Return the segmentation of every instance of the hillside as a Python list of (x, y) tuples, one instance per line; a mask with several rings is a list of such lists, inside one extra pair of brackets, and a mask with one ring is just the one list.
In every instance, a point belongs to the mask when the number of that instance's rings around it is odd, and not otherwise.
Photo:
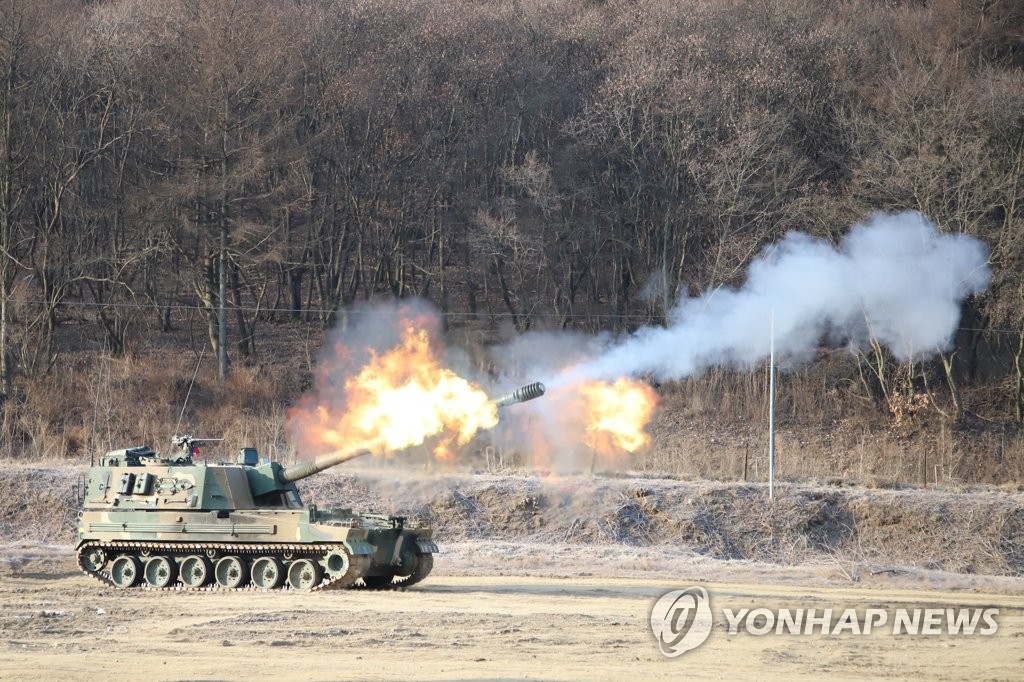
[[(918, 211), (944, 235), (968, 235), (984, 245), (992, 275), (984, 292), (964, 298), (952, 343), (925, 357), (903, 358), (876, 342), (845, 346), (827, 342), (782, 371), (780, 420), (787, 478), (854, 479), (879, 485), (1021, 481), (1024, 464), (1024, 342), (1020, 268), (1024, 229), (1024, 12), (1017, 3), (905, 2), (770, 2), (538, 0), (520, 3), (355, 2), (247, 3), (134, 0), (58, 4), (21, 0), (0, 9), (0, 151), (0, 456), (15, 460), (82, 457), (127, 442), (163, 442), (173, 429), (198, 362), (197, 390), (186, 414), (186, 427), (291, 454), (284, 413), (312, 383), (326, 330), (349, 324), (367, 301), (419, 297), (437, 307), (447, 343), (483, 376), (495, 370), (489, 350), (529, 330), (616, 334), (669, 324), (677, 301), (743, 283), (752, 260), (792, 230), (832, 244), (877, 212)], [(763, 477), (764, 366), (745, 366), (658, 385), (664, 407), (652, 427), (657, 441), (632, 466), (727, 479)]]

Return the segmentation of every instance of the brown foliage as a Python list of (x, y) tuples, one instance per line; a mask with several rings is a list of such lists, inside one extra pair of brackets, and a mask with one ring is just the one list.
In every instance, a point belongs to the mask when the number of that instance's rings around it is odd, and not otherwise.
[[(995, 277), (990, 292), (970, 305), (970, 322), (945, 364), (888, 368), (886, 358), (864, 355), (834, 378), (823, 368), (817, 413), (856, 412), (863, 400), (885, 418), (887, 401), (928, 392), (930, 403), (957, 421), (973, 411), (997, 422), (1024, 419), (1023, 291), (1019, 275), (1024, 253), (1024, 94), (1021, 8), (1017, 2), (946, 0), (911, 2), (776, 0), (770, 2), (530, 0), (522, 3), (365, 0), (309, 3), (127, 0), (104, 3), (42, 3), (20, 0), (0, 10), (0, 375), (20, 444), (37, 431), (89, 428), (82, 404), (51, 414), (42, 395), (66, 389), (80, 349), (105, 350), (117, 358), (90, 365), (88, 396), (104, 363), (150, 362), (154, 339), (196, 338), (194, 311), (202, 314), (203, 333), (217, 348), (216, 309), (229, 308), (235, 370), (262, 415), (282, 396), (246, 375), (273, 355), (278, 320), (289, 318), (307, 341), (343, 306), (376, 296), (422, 296), (435, 301), (462, 333), (491, 339), (501, 325), (619, 329), (660, 322), (677, 297), (738, 280), (753, 254), (790, 228), (831, 239), (873, 210), (917, 208), (948, 230), (975, 234), (992, 246)], [(154, 386), (179, 385), (191, 362), (174, 357), (167, 367), (138, 369)], [(156, 419), (173, 419), (177, 395), (142, 402)], [(733, 395), (739, 411), (757, 412), (759, 402)], [(226, 282), (223, 302), (217, 276), (223, 254)], [(69, 448), (39, 445), (32, 453)]]

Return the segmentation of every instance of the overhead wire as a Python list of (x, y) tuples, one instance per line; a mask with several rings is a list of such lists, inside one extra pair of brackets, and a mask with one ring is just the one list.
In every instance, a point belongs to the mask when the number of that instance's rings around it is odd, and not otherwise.
[[(466, 311), (437, 311), (438, 316), (449, 319), (494, 318), (513, 318), (524, 317), (545, 319), (624, 320), (650, 320), (653, 315), (636, 313), (630, 314), (586, 313), (573, 312), (559, 313), (516, 313), (505, 311), (471, 312)], [(92, 308), (109, 308), (208, 312), (211, 308), (202, 304), (172, 303), (165, 304), (130, 302), (65, 301), (57, 301), (54, 306)], [(335, 309), (247, 306), (228, 304), (226, 310), (257, 313), (330, 315), (340, 312), (350, 316), (371, 315), (375, 314), (373, 310), (353, 308), (341, 310)], [(954, 331), (995, 333), (1016, 335), (1022, 333), (1022, 329), (1014, 329), (960, 326)], [(43, 305), (42, 301), (29, 300), (22, 302), (29, 305)]]

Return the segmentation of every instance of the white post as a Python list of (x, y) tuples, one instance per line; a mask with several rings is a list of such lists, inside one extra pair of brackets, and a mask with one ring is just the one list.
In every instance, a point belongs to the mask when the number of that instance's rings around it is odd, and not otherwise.
[(775, 355), (774, 332), (774, 311), (772, 309), (770, 329), (770, 373), (769, 398), (769, 498), (774, 500), (775, 456)]

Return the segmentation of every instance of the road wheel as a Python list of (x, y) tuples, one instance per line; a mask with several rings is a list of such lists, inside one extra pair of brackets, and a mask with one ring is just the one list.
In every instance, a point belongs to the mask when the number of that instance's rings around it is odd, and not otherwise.
[(309, 590), (318, 585), (321, 581), (323, 577), (323, 570), (319, 564), (309, 559), (299, 559), (291, 563), (288, 569), (288, 580), (290, 585), (294, 588), (300, 590)]
[(117, 587), (124, 589), (132, 587), (140, 582), (142, 575), (142, 564), (136, 556), (123, 555), (116, 558), (113, 563), (111, 569), (111, 579)]
[(150, 559), (145, 566), (145, 579), (150, 586), (157, 588), (163, 588), (168, 586), (174, 582), (178, 576), (178, 568), (173, 559), (165, 556), (157, 556)]
[(235, 589), (246, 583), (250, 576), (245, 562), (242, 558), (235, 556), (226, 556), (217, 561), (215, 566), (214, 573), (217, 583), (221, 586), (230, 589)]
[(253, 563), (251, 572), (252, 582), (259, 588), (265, 590), (271, 590), (277, 588), (283, 583), (284, 577), (284, 567), (280, 560), (274, 557), (260, 557)]
[(180, 578), (182, 583), (191, 588), (199, 588), (209, 583), (212, 579), (213, 575), (212, 564), (207, 557), (198, 555), (187, 556), (181, 563), (180, 568)]

